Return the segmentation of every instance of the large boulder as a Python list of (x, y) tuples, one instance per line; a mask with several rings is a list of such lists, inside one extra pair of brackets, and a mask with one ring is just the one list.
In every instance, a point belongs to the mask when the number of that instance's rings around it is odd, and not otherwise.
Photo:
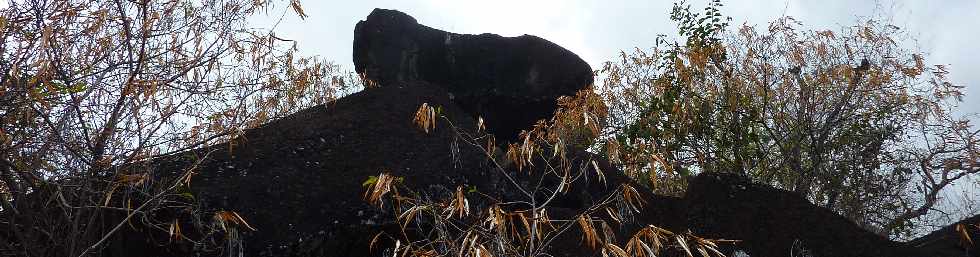
[[(201, 202), (196, 213), (210, 214), (223, 210), (238, 212), (255, 230), (241, 229), (241, 238), (245, 256), (285, 257), (344, 256), (383, 256), (383, 250), (392, 247), (393, 242), (379, 242), (372, 252), (368, 246), (375, 235), (382, 231), (397, 235), (398, 229), (393, 212), (369, 205), (362, 197), (365, 189), (361, 184), (371, 176), (386, 172), (404, 179), (402, 183), (417, 192), (438, 199), (460, 186), (481, 192), (469, 196), (474, 213), (485, 211), (488, 201), (478, 195), (485, 195), (506, 202), (525, 200), (516, 188), (502, 177), (502, 169), (518, 181), (536, 181), (530, 176), (542, 176), (545, 165), (539, 162), (537, 172), (520, 172), (514, 165), (495, 166), (481, 146), (467, 143), (467, 135), (476, 135), (476, 123), (449, 99), (449, 94), (441, 87), (423, 83), (412, 83), (407, 85), (367, 89), (325, 105), (311, 108), (248, 131), (230, 144), (217, 145), (159, 159), (153, 167), (155, 173), (172, 178), (203, 156), (188, 192)], [(166, 231), (138, 229), (134, 230), (127, 226), (110, 244), (105, 256), (220, 256), (225, 249), (202, 250), (186, 242), (171, 242)], [(606, 183), (580, 179), (572, 184), (577, 191), (560, 195), (550, 206), (555, 218), (569, 218), (576, 211), (616, 189), (616, 185), (627, 180), (606, 162), (597, 159), (596, 165), (604, 167)], [(425, 132), (413, 123), (415, 111), (423, 104), (440, 107), (444, 119), (437, 120), (435, 130)], [(162, 220), (181, 220), (185, 233), (195, 233), (194, 218), (164, 213), (156, 215)], [(578, 151), (568, 159), (575, 167), (591, 167), (593, 155)], [(554, 251), (560, 256), (579, 256), (588, 249), (563, 247)], [(552, 186), (559, 181), (544, 180), (545, 186)]]
[[(467, 143), (460, 132), (473, 133), (476, 125), (449, 97), (444, 88), (426, 84), (410, 84), (406, 86), (368, 89), (326, 105), (308, 109), (256, 129), (249, 130), (231, 146), (224, 144), (163, 158), (155, 168), (158, 175), (179, 171), (193, 160), (184, 157), (210, 153), (197, 169), (190, 189), (194, 198), (200, 200), (199, 213), (209, 214), (219, 210), (229, 210), (241, 214), (257, 231), (245, 230), (241, 237), (246, 256), (390, 256), (382, 251), (391, 248), (393, 242), (380, 242), (371, 252), (369, 244), (379, 231), (398, 232), (394, 214), (367, 204), (362, 198), (365, 180), (384, 171), (404, 178), (405, 186), (434, 195), (458, 187), (473, 188), (502, 202), (513, 202), (523, 198), (479, 147)], [(631, 220), (614, 229), (621, 244), (644, 225), (650, 224), (680, 232), (689, 230), (703, 237), (743, 240), (735, 246), (753, 256), (787, 256), (795, 248), (804, 248), (814, 256), (964, 256), (953, 228), (947, 228), (910, 244), (891, 241), (867, 231), (829, 210), (812, 204), (793, 193), (754, 183), (743, 177), (729, 174), (701, 174), (691, 179), (686, 196), (680, 198), (656, 195), (641, 186), (635, 186), (645, 205)], [(580, 180), (550, 205), (549, 212), (554, 219), (567, 219), (629, 180), (601, 158), (580, 151), (571, 158), (572, 170), (592, 167), (592, 159), (606, 173), (604, 182), (594, 178)], [(224, 249), (207, 252), (181, 242), (169, 243), (167, 230), (139, 229), (125, 226), (117, 238), (111, 241), (105, 256), (220, 256)], [(583, 245), (578, 230), (573, 229), (546, 251), (554, 256), (593, 256), (599, 254)], [(411, 122), (416, 109), (423, 103), (441, 107), (442, 113), (455, 127), (440, 119), (435, 130), (426, 133)], [(535, 181), (530, 174), (544, 174), (544, 170), (520, 171), (510, 165), (503, 169), (518, 181)], [(471, 194), (474, 214), (484, 208), (477, 196)], [(193, 224), (187, 221), (184, 233), (192, 233)], [(553, 187), (555, 181), (545, 181), (544, 186)], [(549, 166), (538, 162), (535, 169)], [(977, 219), (963, 221), (975, 225)], [(159, 217), (168, 221), (174, 217)]]
[(540, 119), (551, 118), (556, 108), (556, 99), (563, 95), (571, 95), (593, 83), (593, 71), (588, 64), (572, 52), (544, 39), (530, 35), (507, 37), (491, 34), (472, 35), (451, 33), (421, 25), (413, 17), (395, 10), (376, 9), (364, 20), (355, 26), (353, 46), (353, 59), (356, 71), (382, 86), (394, 86), (414, 81), (424, 81), (444, 87), (452, 94), (454, 101), (472, 116), (482, 116), (488, 130), (501, 139), (512, 139)]

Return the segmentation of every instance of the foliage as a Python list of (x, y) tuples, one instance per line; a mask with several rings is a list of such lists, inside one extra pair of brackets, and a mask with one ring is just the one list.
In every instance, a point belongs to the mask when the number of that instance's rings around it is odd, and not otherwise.
[(962, 100), (961, 86), (950, 83), (944, 65), (927, 66), (922, 54), (903, 48), (900, 28), (870, 20), (839, 31), (814, 31), (800, 29), (801, 24), (790, 17), (779, 18), (764, 31), (744, 24), (735, 31), (727, 30), (728, 21), (718, 14), (719, 1), (713, 1), (702, 14), (694, 13), (683, 2), (674, 6), (671, 18), (677, 22), (683, 43), (669, 42), (661, 36), (652, 50), (622, 53), (620, 62), (608, 62), (602, 70), (605, 78), (601, 91), (609, 107), (608, 126), (603, 128), (604, 152), (630, 176), (647, 182), (650, 187), (662, 193), (682, 193), (686, 178), (699, 172), (730, 172), (747, 174), (760, 182), (795, 192), (881, 233), (909, 232), (913, 221), (935, 208), (941, 191), (960, 179), (975, 179), (980, 167), (979, 132), (965, 119), (952, 116), (956, 103)]
[[(156, 221), (150, 213), (157, 211), (193, 211), (193, 196), (186, 188), (191, 180), (195, 161), (179, 176), (165, 178), (145, 165), (153, 156), (169, 154), (225, 141), (239, 135), (243, 131), (301, 108), (332, 100), (349, 78), (337, 75), (337, 67), (317, 59), (296, 57), (296, 42), (276, 37), (272, 31), (248, 26), (249, 18), (276, 9), (271, 1), (214, 0), (208, 1), (90, 1), (27, 1), (11, 1), (0, 12), (0, 220), (5, 226), (0, 241), (0, 252), (24, 256), (81, 256), (102, 250), (106, 241), (124, 225), (137, 220), (185, 240), (199, 240), (180, 236), (178, 221)], [(298, 0), (288, 4), (301, 17), (305, 16)], [(243, 217), (234, 217), (226, 220), (245, 223)], [(191, 160), (201, 160), (207, 156), (189, 156)]]
[[(424, 102), (414, 117), (415, 126), (424, 131), (431, 131), (436, 121), (448, 124), (460, 146), (477, 149), (485, 154), (492, 165), (493, 177), (501, 177), (507, 192), (513, 192), (517, 196), (501, 199), (496, 194), (458, 184), (453, 191), (449, 188), (418, 190), (405, 184), (403, 179), (386, 172), (368, 178), (363, 184), (366, 188), (363, 199), (379, 208), (393, 211), (400, 229), (397, 233), (379, 232), (371, 241), (372, 249), (388, 251), (383, 255), (411, 256), (549, 256), (553, 248), (568, 243), (569, 234), (581, 234), (581, 245), (605, 256), (658, 256), (669, 252), (689, 256), (725, 256), (716, 248), (731, 240), (714, 240), (698, 237), (690, 233), (676, 233), (649, 224), (631, 224), (644, 206), (643, 195), (627, 180), (610, 181), (605, 178), (606, 173), (590, 155), (582, 156), (583, 150), (599, 132), (606, 107), (601, 98), (590, 89), (580, 91), (575, 97), (565, 97), (559, 100), (561, 107), (552, 119), (522, 133), (522, 141), (509, 144), (505, 159), (501, 158), (492, 136), (478, 131), (474, 134), (454, 126), (451, 120)], [(558, 200), (576, 193), (584, 183), (610, 183), (607, 192), (588, 192), (598, 196), (579, 210), (555, 206)], [(617, 240), (617, 231), (628, 226), (637, 227), (636, 232), (622, 241)]]

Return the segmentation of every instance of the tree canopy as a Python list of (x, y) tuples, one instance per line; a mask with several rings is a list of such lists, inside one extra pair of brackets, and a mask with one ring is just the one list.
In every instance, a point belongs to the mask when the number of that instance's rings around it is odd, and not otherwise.
[(603, 151), (631, 176), (648, 182), (649, 187), (668, 194), (683, 191), (686, 177), (702, 172), (725, 172), (745, 174), (760, 182), (792, 191), (884, 234), (910, 231), (913, 222), (935, 209), (942, 192), (957, 182), (975, 183), (980, 169), (980, 151), (978, 131), (967, 118), (954, 116), (955, 105), (962, 101), (962, 87), (948, 80), (946, 66), (926, 64), (925, 55), (906, 46), (901, 28), (872, 19), (838, 30), (808, 30), (792, 17), (782, 17), (762, 29), (744, 24), (729, 31), (729, 20), (719, 12), (720, 1), (713, 1), (699, 14), (683, 3), (675, 4), (671, 17), (677, 24), (681, 42), (671, 42), (662, 36), (652, 49), (622, 53), (620, 61), (607, 63), (602, 70), (605, 77), (601, 90), (610, 109)]
[[(337, 67), (320, 59), (297, 57), (295, 42), (277, 37), (272, 29), (254, 28), (249, 23), (254, 16), (278, 10), (294, 12), (305, 18), (300, 2), (290, 1), (282, 8), (276, 8), (276, 1), (12, 1), (0, 11), (0, 198), (3, 220), (10, 224), (10, 238), (2, 251), (34, 256), (81, 256), (100, 249), (105, 240), (117, 230), (96, 229), (106, 216), (123, 209), (131, 214), (118, 225), (127, 223), (134, 213), (148, 213), (153, 210), (189, 207), (190, 202), (163, 202), (164, 196), (181, 194), (189, 181), (158, 178), (144, 171), (120, 168), (143, 162), (159, 156), (222, 142), (239, 135), (242, 131), (306, 107), (332, 100), (338, 93), (344, 80), (336, 75)], [(125, 202), (112, 197), (117, 191), (125, 193)], [(37, 199), (57, 199), (56, 204), (47, 205)], [(150, 221), (165, 229), (167, 221)]]

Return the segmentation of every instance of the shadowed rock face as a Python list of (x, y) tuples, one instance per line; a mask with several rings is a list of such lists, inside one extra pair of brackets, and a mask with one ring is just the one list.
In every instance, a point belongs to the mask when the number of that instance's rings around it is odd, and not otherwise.
[(556, 99), (563, 95), (571, 95), (591, 84), (593, 80), (591, 67), (574, 53), (544, 39), (534, 36), (504, 37), (493, 34), (470, 35), (447, 32), (422, 25), (409, 15), (395, 10), (375, 9), (367, 18), (356, 25), (354, 33), (353, 56), (356, 71), (385, 86), (401, 85), (406, 82), (423, 81), (445, 87), (464, 110), (473, 116), (482, 116), (489, 131), (495, 134), (502, 141), (514, 139), (521, 130), (528, 128), (540, 119), (551, 118), (556, 108)]
[(895, 242), (865, 230), (854, 223), (828, 209), (816, 206), (794, 193), (762, 185), (752, 183), (748, 178), (740, 175), (720, 173), (722, 174), (701, 174), (690, 181), (685, 199), (687, 203), (687, 225), (695, 234), (710, 235), (716, 238), (729, 238), (743, 240), (737, 245), (754, 256), (790, 256), (791, 249), (796, 257), (805, 250), (814, 256), (931, 256), (900, 242)]
[[(248, 132), (230, 150), (225, 143), (209, 149), (197, 149), (191, 153), (212, 152), (199, 168), (191, 186), (194, 196), (200, 200), (203, 214), (219, 210), (231, 210), (241, 214), (258, 231), (243, 231), (245, 256), (296, 257), (345, 256), (391, 256), (382, 250), (370, 251), (372, 237), (381, 231), (397, 234), (394, 214), (371, 206), (361, 199), (364, 189), (361, 183), (369, 176), (386, 171), (403, 178), (408, 187), (438, 192), (444, 188), (473, 187), (504, 202), (522, 199), (517, 190), (505, 182), (477, 147), (461, 142), (448, 122), (438, 122), (435, 131), (424, 133), (411, 122), (416, 108), (424, 102), (443, 107), (443, 113), (462, 131), (474, 131), (475, 125), (459, 107), (452, 103), (444, 89), (433, 85), (412, 84), (402, 87), (391, 86), (365, 90), (327, 105), (314, 107)], [(975, 247), (964, 249), (951, 226), (908, 244), (891, 241), (863, 230), (855, 224), (790, 192), (755, 184), (743, 177), (727, 174), (701, 174), (690, 181), (687, 193), (683, 198), (656, 195), (640, 186), (636, 187), (645, 204), (634, 220), (615, 227), (616, 238), (626, 240), (641, 227), (650, 224), (680, 232), (688, 230), (705, 237), (744, 240), (736, 245), (754, 256), (788, 256), (794, 245), (801, 244), (815, 256), (977, 256)], [(168, 243), (167, 231), (126, 227), (110, 244), (105, 256), (227, 256), (220, 251), (202, 252), (185, 242)], [(607, 162), (581, 152), (582, 157), (571, 158), (574, 170), (595, 160), (607, 179), (603, 182), (594, 177), (571, 186), (572, 191), (556, 200), (548, 212), (556, 219), (570, 219), (589, 202), (617, 190), (617, 185), (629, 180)], [(583, 246), (578, 230), (571, 230), (547, 251), (554, 256), (598, 256), (596, 251)], [(187, 165), (187, 161), (175, 156), (161, 161), (157, 172), (164, 174)], [(515, 178), (519, 181), (531, 181), (526, 174), (542, 174), (541, 170), (521, 172), (510, 166), (507, 174), (525, 174)], [(478, 214), (485, 204), (472, 196), (473, 211)], [(374, 249), (389, 249), (394, 242), (379, 242)], [(181, 222), (186, 233), (193, 233), (193, 223)], [(980, 223), (976, 216), (963, 224)], [(542, 162), (532, 167), (546, 167)]]
[[(928, 253), (934, 256), (955, 256), (980, 257), (980, 214), (978, 214), (942, 228), (919, 238), (909, 241), (909, 245), (922, 249), (922, 252)], [(966, 232), (972, 242), (964, 240), (962, 232)], [(957, 227), (965, 228), (965, 231), (959, 231)]]
[[(399, 226), (394, 223), (396, 214), (369, 205), (362, 197), (365, 189), (361, 184), (369, 177), (385, 171), (404, 179), (403, 184), (438, 200), (456, 187), (471, 188), (505, 202), (525, 199), (513, 185), (508, 184), (478, 145), (467, 144), (457, 130), (473, 134), (476, 126), (472, 119), (450, 100), (445, 88), (418, 83), (400, 87), (394, 86), (367, 89), (326, 105), (310, 108), (246, 132), (231, 148), (224, 144), (161, 159), (154, 172), (158, 174), (171, 174), (181, 171), (199, 156), (210, 153), (198, 169), (190, 188), (205, 214), (228, 209), (244, 217), (256, 231), (242, 229), (245, 256), (302, 257), (392, 256), (382, 250), (392, 248), (394, 242), (381, 240), (372, 252), (368, 245), (381, 230), (398, 236)], [(110, 244), (105, 256), (228, 256), (220, 250), (199, 251), (187, 242), (169, 243), (167, 231), (140, 229), (136, 231), (127, 226)], [(597, 164), (607, 172), (605, 183), (579, 181), (572, 185), (581, 191), (560, 196), (549, 211), (557, 218), (569, 218), (590, 199), (600, 199), (627, 179), (606, 163), (598, 159)], [(438, 120), (434, 130), (426, 134), (413, 123), (414, 112), (423, 103), (442, 107), (442, 112), (452, 123)], [(554, 256), (582, 256), (589, 249), (559, 245)], [(568, 159), (578, 170), (583, 164), (591, 166), (591, 154), (580, 152)], [(181, 219), (185, 234), (194, 232), (195, 226), (186, 215), (176, 217), (161, 214), (161, 220)], [(520, 172), (516, 167), (506, 166), (507, 172), (520, 181), (535, 181), (527, 176), (544, 172)], [(470, 194), (471, 209), (476, 213), (485, 211), (488, 200)], [(570, 244), (578, 244), (579, 236), (568, 236)], [(536, 167), (547, 166), (539, 162)]]

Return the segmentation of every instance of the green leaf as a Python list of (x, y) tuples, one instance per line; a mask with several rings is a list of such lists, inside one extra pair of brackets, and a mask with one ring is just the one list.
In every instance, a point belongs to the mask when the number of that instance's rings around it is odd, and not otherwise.
[(75, 84), (75, 85), (68, 89), (68, 93), (79, 93), (85, 91), (87, 88), (87, 84), (84, 82), (79, 82)]
[(690, 171), (685, 167), (683, 167), (681, 168), (676, 170), (677, 173), (683, 177), (688, 177), (692, 175)]
[(192, 191), (190, 191), (190, 189), (185, 186), (182, 186), (178, 188), (178, 195), (185, 198), (192, 200), (195, 200), (195, 197)]
[(373, 185), (378, 182), (378, 177), (376, 176), (369, 176), (362, 184), (363, 187), (368, 187)]
[(193, 193), (189, 192), (184, 192), (180, 194), (181, 196), (189, 199), (194, 200), (195, 198), (193, 194)]

